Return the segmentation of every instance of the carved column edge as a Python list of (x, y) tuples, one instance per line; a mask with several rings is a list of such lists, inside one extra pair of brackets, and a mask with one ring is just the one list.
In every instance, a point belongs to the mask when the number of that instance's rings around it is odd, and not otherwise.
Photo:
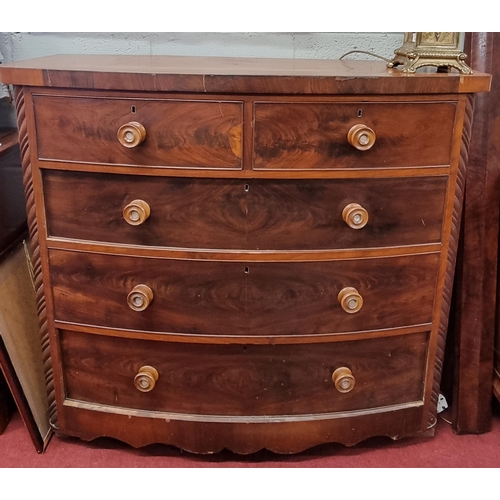
[(429, 427), (435, 425), (436, 419), (437, 402), (439, 397), (444, 355), (449, 318), (458, 248), (465, 190), (466, 170), (472, 128), (475, 94), (469, 94), (466, 101), (460, 155), (458, 168), (451, 230), (446, 269), (446, 274), (444, 283), (441, 313), (438, 334), (433, 386), (431, 396), (431, 409), (428, 422)]
[(22, 171), (26, 204), (27, 220), (30, 238), (29, 252), (33, 268), (37, 310), (40, 332), (44, 371), (48, 402), (49, 422), (53, 428), (57, 428), (57, 415), (50, 348), (46, 306), (42, 276), (42, 270), (38, 229), (35, 208), (35, 199), (33, 187), (32, 170), (25, 109), (25, 96), (23, 87), (15, 87), (15, 96), (20, 149), (21, 153)]

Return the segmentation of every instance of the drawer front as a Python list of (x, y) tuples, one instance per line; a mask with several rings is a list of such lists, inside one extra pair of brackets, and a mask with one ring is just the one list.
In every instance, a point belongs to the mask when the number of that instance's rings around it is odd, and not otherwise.
[[(319, 334), (371, 330), (431, 323), (439, 254), (430, 254), (340, 261), (264, 263), (224, 262), (207, 260), (191, 261), (129, 257), (57, 250), (51, 250), (49, 257), (56, 320), (122, 329), (149, 331), (236, 336), (262, 336)], [(357, 313), (345, 312), (339, 300), (339, 292), (353, 287), (362, 298), (363, 305)], [(145, 285), (152, 291), (147, 299), (144, 291), (140, 293), (146, 309), (139, 311), (128, 305), (140, 285)], [(362, 301), (354, 295), (354, 304)]]
[[(223, 101), (190, 101), (170, 99), (108, 98), (33, 95), (37, 132), (38, 157), (42, 160), (48, 160), (106, 164), (195, 168), (239, 169), (243, 166), (241, 160), (242, 142), (242, 103)], [(119, 128), (132, 122), (139, 123), (144, 127), (145, 139), (133, 148), (122, 145), (118, 137)], [(122, 138), (130, 131), (131, 139), (139, 132), (121, 129)]]
[[(43, 170), (43, 179), (49, 236), (114, 243), (200, 249), (303, 250), (375, 247), (436, 243), (440, 241), (447, 176), (429, 177), (368, 179), (252, 180), (164, 178)], [(137, 199), (145, 201), (150, 209), (149, 217), (140, 225), (132, 225), (124, 219), (124, 208)], [(360, 229), (348, 225), (353, 219), (343, 215), (345, 208), (357, 204), (366, 212), (367, 224)]]
[[(369, 168), (377, 168), (449, 165), (456, 107), (456, 102), (413, 103), (271, 103), (257, 102), (254, 109), (254, 136), (253, 169), (282, 169), (286, 170), (303, 169)], [(365, 146), (361, 137), (361, 148), (368, 146), (374, 138), (374, 143), (369, 149), (359, 150), (349, 142), (348, 135), (351, 128), (360, 125), (369, 128), (374, 134), (373, 138), (364, 136), (368, 142)], [(352, 140), (355, 145), (360, 145), (355, 133)]]
[[(61, 352), (67, 398), (118, 407), (201, 415), (252, 416), (318, 414), (331, 412), (366, 409), (421, 400), (427, 341), (427, 333), (421, 333), (388, 338), (304, 345), (279, 345), (275, 346), (243, 345), (185, 344), (109, 337), (62, 331), (60, 335)], [(338, 392), (332, 378), (333, 373), (340, 367), (349, 368), (355, 386), (348, 392)], [(145, 366), (153, 367), (157, 373), (157, 378), (148, 370), (140, 370)], [(142, 379), (143, 392), (134, 386)]]

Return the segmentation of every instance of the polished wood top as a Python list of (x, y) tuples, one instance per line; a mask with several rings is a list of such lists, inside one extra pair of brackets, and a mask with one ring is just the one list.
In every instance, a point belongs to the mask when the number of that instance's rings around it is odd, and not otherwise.
[(472, 75), (462, 75), (454, 70), (450, 73), (421, 72), (406, 74), (397, 69), (388, 69), (384, 62), (339, 60), (237, 58), (129, 55), (56, 55), (0, 65), (0, 81), (7, 84), (34, 86), (130, 90), (218, 93), (316, 94), (375, 93), (397, 94), (412, 93), (466, 93), (489, 91), (491, 75), (476, 72)]

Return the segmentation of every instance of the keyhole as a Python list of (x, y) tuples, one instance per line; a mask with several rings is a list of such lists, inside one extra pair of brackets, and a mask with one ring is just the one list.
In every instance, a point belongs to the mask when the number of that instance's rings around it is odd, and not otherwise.
[(361, 118), (363, 113), (362, 110), (363, 109), (359, 109), (357, 114), (358, 118)]
[(244, 189), (245, 192), (248, 192), (249, 190), (249, 184), (245, 184)]
[(131, 113), (134, 114), (136, 113), (136, 107), (137, 106), (133, 105), (131, 107)]
[(249, 272), (249, 267), (245, 267), (245, 271), (244, 271), (247, 275)]

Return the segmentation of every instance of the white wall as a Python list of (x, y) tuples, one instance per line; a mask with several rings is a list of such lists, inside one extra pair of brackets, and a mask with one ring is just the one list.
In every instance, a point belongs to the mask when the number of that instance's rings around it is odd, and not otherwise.
[[(275, 32), (217, 33), (211, 32), (123, 33), (100, 32), (96, 33), (80, 32), (65, 33), (59, 32), (0, 32), (0, 51), (4, 62), (8, 62), (55, 54), (154, 54), (231, 57), (308, 58), (323, 59), (337, 59), (347, 52), (353, 50), (361, 50), (371, 52), (390, 59), (395, 49), (402, 45), (403, 33), (386, 33), (366, 32), (362, 33), (310, 32)], [(13, 107), (3, 99), (0, 103), (0, 126), (13, 126), (15, 122)], [(352, 54), (347, 58), (374, 59), (364, 54)]]
[[(31, 32), (25, 33), (5, 32), (0, 34), (0, 49), (6, 61), (15, 61), (35, 57), (62, 53), (77, 54), (155, 54), (242, 57), (270, 57), (336, 59), (351, 50), (365, 50), (388, 58), (392, 57), (394, 50), (402, 44), (403, 33), (278, 33), (210, 33), (188, 32), (150, 33), (146, 32), (134, 33), (65, 33)], [(361, 54), (350, 58), (372, 58)]]

